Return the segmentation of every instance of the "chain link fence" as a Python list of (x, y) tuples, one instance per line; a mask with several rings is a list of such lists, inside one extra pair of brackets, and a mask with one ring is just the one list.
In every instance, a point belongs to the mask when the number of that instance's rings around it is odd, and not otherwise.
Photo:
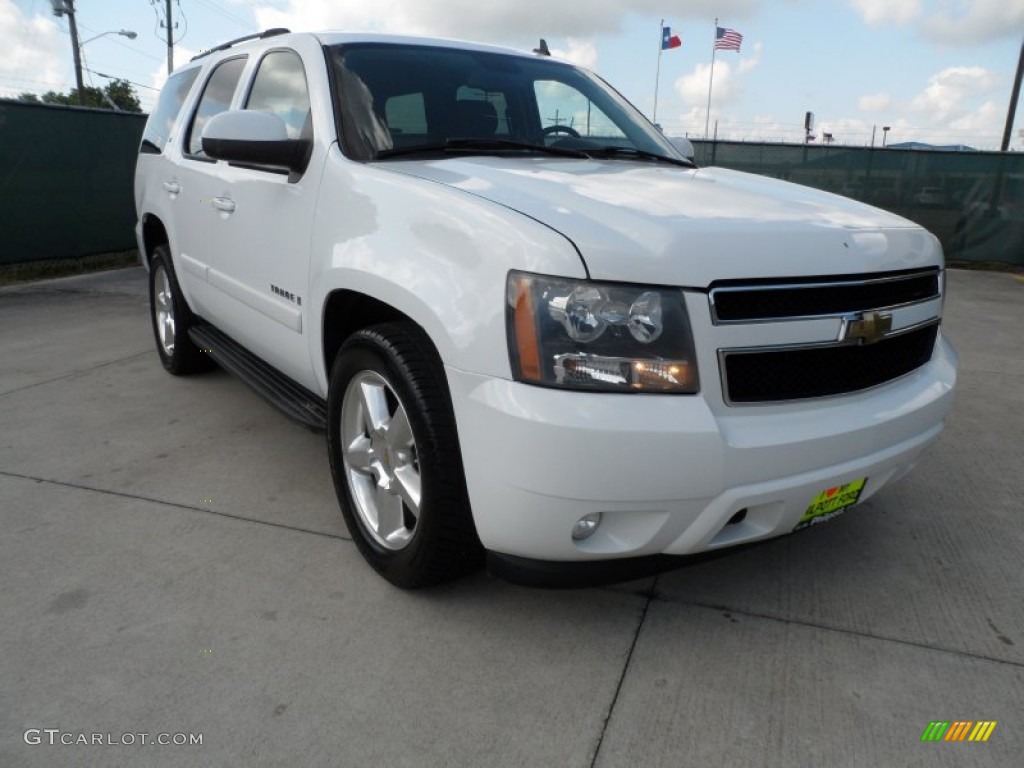
[[(76, 257), (134, 249), (134, 205), (132, 197), (134, 166), (146, 115), (0, 100), (0, 229), (4, 236), (0, 264)], [(897, 213), (923, 225), (939, 237), (949, 260), (1024, 265), (1024, 153), (955, 152), (694, 140), (695, 159), (702, 166), (714, 165), (769, 176), (841, 194)]]
[(76, 259), (94, 254), (117, 252), (135, 248), (133, 182), (135, 164), (146, 115), (106, 110), (40, 104), (0, 99), (0, 231), (4, 240), (0, 249), (0, 265), (57, 259)]
[(904, 216), (931, 230), (941, 241), (949, 261), (991, 262), (1024, 265), (1024, 153), (913, 150), (886, 148), (837, 147), (693, 140), (696, 161), (703, 166), (717, 166), (765, 175), (847, 196)]

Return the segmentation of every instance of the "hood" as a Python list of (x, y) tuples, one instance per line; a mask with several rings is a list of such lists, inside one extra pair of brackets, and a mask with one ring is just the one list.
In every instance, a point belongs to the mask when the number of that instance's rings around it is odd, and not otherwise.
[(723, 279), (849, 274), (895, 270), (939, 264), (942, 256), (935, 238), (915, 223), (870, 206), (812, 188), (720, 168), (689, 169), (645, 162), (484, 156), (464, 158), (380, 163), (378, 167), (440, 183), (482, 197), (542, 222), (566, 236), (576, 246), (592, 279), (698, 287)]

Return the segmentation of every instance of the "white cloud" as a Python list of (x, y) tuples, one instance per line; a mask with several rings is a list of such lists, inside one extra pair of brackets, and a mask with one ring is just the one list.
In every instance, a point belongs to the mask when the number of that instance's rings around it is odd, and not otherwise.
[(738, 71), (741, 75), (757, 67), (760, 63), (763, 46), (761, 42), (756, 42), (750, 48), (749, 52), (739, 59)]
[[(737, 101), (743, 90), (741, 78), (759, 65), (762, 48), (761, 43), (755, 43), (751, 48), (751, 55), (740, 59), (735, 65), (730, 59), (720, 58), (715, 61), (713, 74), (712, 105), (714, 107)], [(686, 104), (707, 105), (709, 81), (711, 75), (711, 62), (697, 64), (691, 72), (677, 79), (674, 85), (676, 91)]]
[[(676, 91), (687, 104), (706, 104), (711, 76), (711, 64), (698, 63), (692, 72), (677, 79), (674, 85)], [(712, 103), (713, 107), (735, 101), (742, 89), (731, 64), (727, 61), (716, 61), (713, 74)]]
[[(561, 0), (553, 3), (548, 0), (516, 0), (500, 3), (475, 0), (365, 0), (289, 0), (277, 6), (258, 4), (252, 9), (259, 27), (283, 26), (295, 30), (335, 29), (444, 36), (533, 47), (539, 38), (584, 38), (621, 31), (628, 16), (633, 14), (654, 19), (665, 15), (665, 0)], [(733, 19), (747, 17), (764, 3), (760, 0), (692, 0), (684, 6), (674, 10), (670, 23), (678, 23), (685, 19), (707, 20), (717, 15)]]
[(918, 17), (922, 9), (922, 0), (851, 0), (851, 4), (860, 14), (866, 23), (876, 26), (888, 24), (907, 24)]
[(25, 91), (41, 92), (50, 89), (63, 90), (67, 80), (62, 76), (64, 62), (70, 58), (70, 44), (58, 25), (51, 16), (38, 13), (29, 18), (24, 16), (12, 0), (0, 0), (0, 50), (4, 51), (0, 59), (0, 88), (13, 95)]
[(1024, 29), (1024, 3), (1020, 0), (974, 0), (955, 2), (945, 0), (938, 11), (929, 15), (923, 20), (922, 27), (926, 36), (939, 42), (951, 44), (973, 44), (1005, 37), (1019, 38)]
[[(191, 60), (198, 52), (179, 44), (174, 44), (174, 60), (176, 69)], [(167, 65), (165, 59), (157, 68), (150, 73), (150, 82), (151, 86), (157, 89), (162, 88), (167, 78)]]
[(870, 94), (862, 96), (858, 101), (858, 107), (861, 111), (868, 112), (882, 112), (889, 108), (893, 105), (893, 99), (889, 94), (882, 92), (883, 93)]
[(1020, 0), (926, 0), (849, 0), (850, 4), (867, 24), (874, 26), (914, 24), (925, 37), (944, 44), (964, 45), (980, 43), (1006, 37), (1019, 37), (1024, 28), (1024, 3)]
[(591, 70), (596, 70), (598, 63), (598, 55), (595, 43), (591, 40), (582, 40), (571, 37), (566, 39), (567, 49), (561, 49), (555, 48), (551, 50), (552, 55)]
[(708, 93), (711, 64), (698, 63), (690, 73), (679, 77), (674, 84), (674, 90), (690, 109), (674, 118), (660, 121), (670, 135), (703, 136), (706, 126), (709, 134), (713, 134), (716, 119), (720, 136), (735, 136), (739, 128), (727, 115), (722, 115), (722, 106), (740, 102), (743, 91), (743, 76), (757, 67), (760, 62), (761, 43), (751, 46), (751, 55), (735, 63), (727, 59), (718, 59), (715, 63), (710, 116), (708, 112)]
[(991, 133), (994, 127), (998, 128), (1004, 124), (1005, 118), (1005, 106), (989, 99), (983, 103), (974, 111), (962, 115), (950, 123), (949, 127), (953, 130), (976, 134)]
[(817, 137), (817, 143), (823, 143), (825, 133), (830, 133), (833, 137), (833, 143), (848, 143), (852, 144), (865, 143), (869, 138), (872, 131), (872, 124), (859, 118), (840, 118), (838, 119), (820, 121), (813, 132)]
[(994, 73), (982, 67), (976, 66), (953, 66), (945, 69), (931, 77), (926, 88), (911, 101), (910, 106), (913, 111), (931, 123), (948, 123), (958, 119), (971, 110), (970, 102), (991, 92), (998, 84), (998, 79)]

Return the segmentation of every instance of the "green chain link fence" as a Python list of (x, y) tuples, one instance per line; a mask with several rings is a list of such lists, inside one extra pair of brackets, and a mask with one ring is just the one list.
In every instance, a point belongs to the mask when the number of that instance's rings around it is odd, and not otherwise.
[[(133, 169), (146, 115), (0, 100), (0, 264), (71, 258), (134, 249)], [(1024, 153), (956, 152), (748, 143), (694, 141), (696, 160), (702, 166), (716, 165), (778, 178), (845, 195), (894, 212), (921, 224), (941, 238), (948, 259), (1024, 265)]]
[(0, 264), (74, 258), (135, 248), (134, 225), (133, 176), (139, 143), (147, 116), (132, 113), (39, 104), (10, 100), (0, 101)]
[(999, 262), (1024, 266), (1024, 153), (920, 150), (700, 141), (694, 141), (695, 159), (701, 166), (718, 166), (774, 177), (847, 196), (904, 216), (931, 230), (942, 242), (948, 260)]

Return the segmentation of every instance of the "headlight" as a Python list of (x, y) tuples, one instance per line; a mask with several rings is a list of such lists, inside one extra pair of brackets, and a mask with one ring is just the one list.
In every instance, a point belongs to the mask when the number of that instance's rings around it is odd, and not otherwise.
[(692, 336), (681, 290), (557, 278), (510, 271), (507, 283), (507, 335), (514, 378), (528, 383), (569, 388), (607, 391), (697, 393), (699, 384)]

